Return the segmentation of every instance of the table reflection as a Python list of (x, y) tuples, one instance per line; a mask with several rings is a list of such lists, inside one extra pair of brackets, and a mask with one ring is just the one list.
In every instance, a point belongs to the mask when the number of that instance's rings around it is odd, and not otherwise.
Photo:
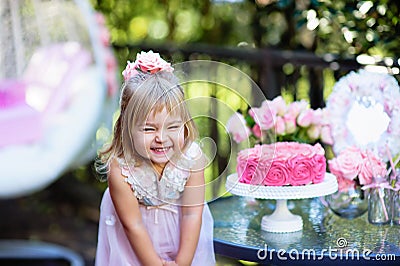
[(214, 218), (214, 235), (215, 253), (237, 259), (257, 262), (263, 264), (283, 265), (288, 263), (302, 265), (319, 265), (322, 261), (326, 264), (334, 265), (341, 264), (348, 264), (352, 265), (360, 263), (370, 265), (374, 264), (385, 265), (398, 265), (400, 258), (400, 226), (393, 226), (389, 225), (379, 226), (369, 224), (366, 214), (353, 220), (349, 220), (339, 217), (323, 206), (319, 198), (288, 201), (288, 206), (292, 213), (302, 216), (303, 222), (303, 230), (290, 233), (272, 233), (261, 230), (261, 220), (264, 215), (272, 214), (275, 207), (275, 200), (259, 200), (246, 197), (233, 196), (225, 198), (221, 198), (209, 204)]

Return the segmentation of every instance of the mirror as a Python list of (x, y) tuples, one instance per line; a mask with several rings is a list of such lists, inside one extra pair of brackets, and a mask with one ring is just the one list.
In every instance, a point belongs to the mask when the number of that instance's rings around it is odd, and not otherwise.
[(335, 84), (332, 92), (327, 99), (327, 116), (330, 127), (333, 140), (333, 151), (337, 154), (342, 150), (348, 146), (356, 146), (362, 149), (369, 149), (379, 156), (387, 162), (390, 156), (394, 156), (400, 153), (400, 111), (400, 88), (396, 79), (388, 74), (374, 73), (363, 70), (358, 72), (352, 72), (342, 78)]

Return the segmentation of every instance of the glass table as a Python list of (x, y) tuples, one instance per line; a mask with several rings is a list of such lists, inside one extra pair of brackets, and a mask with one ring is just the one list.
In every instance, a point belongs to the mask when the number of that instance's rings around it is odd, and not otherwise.
[(215, 253), (236, 259), (254, 262), (264, 265), (315, 265), (325, 264), (330, 265), (400, 265), (400, 226), (384, 225), (373, 225), (368, 222), (366, 214), (352, 220), (342, 218), (334, 214), (324, 206), (319, 198), (295, 200), (288, 200), (288, 206), (291, 212), (301, 216), (303, 220), (303, 230), (289, 233), (273, 233), (261, 230), (261, 218), (265, 215), (272, 214), (275, 207), (275, 200), (260, 200), (248, 197), (234, 196), (220, 198), (208, 204), (214, 217), (214, 241)]

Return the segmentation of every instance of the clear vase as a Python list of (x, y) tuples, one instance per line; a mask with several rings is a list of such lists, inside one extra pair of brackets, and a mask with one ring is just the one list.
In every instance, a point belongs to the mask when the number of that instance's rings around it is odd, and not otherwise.
[(367, 212), (368, 208), (368, 202), (367, 197), (365, 191), (362, 190), (360, 186), (356, 186), (350, 188), (345, 191), (340, 191), (333, 194), (325, 197), (325, 200), (329, 208), (337, 215), (344, 218), (349, 219), (354, 219), (362, 215)]
[(391, 223), (394, 225), (400, 225), (400, 185), (399, 187), (400, 181), (400, 169), (396, 169), (396, 179), (391, 184), (393, 188), (391, 192)]
[(391, 220), (393, 225), (400, 225), (400, 190), (395, 190), (391, 191), (392, 196), (391, 197)]
[(391, 212), (391, 190), (387, 188), (381, 187), (374, 187), (369, 189), (368, 200), (368, 220), (371, 224), (375, 224), (380, 225), (387, 224), (391, 222), (392, 213)]

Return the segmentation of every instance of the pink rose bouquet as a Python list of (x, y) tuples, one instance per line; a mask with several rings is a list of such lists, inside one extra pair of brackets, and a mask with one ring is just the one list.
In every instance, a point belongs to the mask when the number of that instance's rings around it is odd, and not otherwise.
[(241, 123), (227, 123), (231, 125), (227, 127), (228, 132), (232, 134), (235, 142), (239, 143), (250, 137), (254, 139), (256, 143), (291, 141), (311, 144), (320, 141), (331, 146), (333, 142), (330, 132), (330, 126), (327, 119), (325, 109), (311, 109), (305, 100), (297, 101), (287, 104), (281, 95), (271, 100), (265, 100), (260, 107), (252, 107), (244, 114), (237, 113), (233, 115), (229, 121), (241, 119)]
[(128, 61), (125, 69), (122, 73), (124, 80), (128, 80), (130, 78), (134, 76), (139, 72), (154, 74), (160, 71), (165, 71), (172, 72), (173, 70), (170, 63), (166, 62), (165, 60), (160, 57), (159, 53), (154, 53), (153, 51), (145, 52), (141, 51), (143, 52), (139, 53), (138, 52), (135, 62)]
[(369, 150), (364, 151), (354, 146), (350, 146), (338, 153), (338, 156), (328, 161), (329, 171), (337, 177), (339, 187), (339, 191), (346, 191), (350, 188), (354, 188), (357, 186), (365, 186), (371, 184), (376, 177), (385, 177), (387, 173), (386, 163), (384, 162)]

